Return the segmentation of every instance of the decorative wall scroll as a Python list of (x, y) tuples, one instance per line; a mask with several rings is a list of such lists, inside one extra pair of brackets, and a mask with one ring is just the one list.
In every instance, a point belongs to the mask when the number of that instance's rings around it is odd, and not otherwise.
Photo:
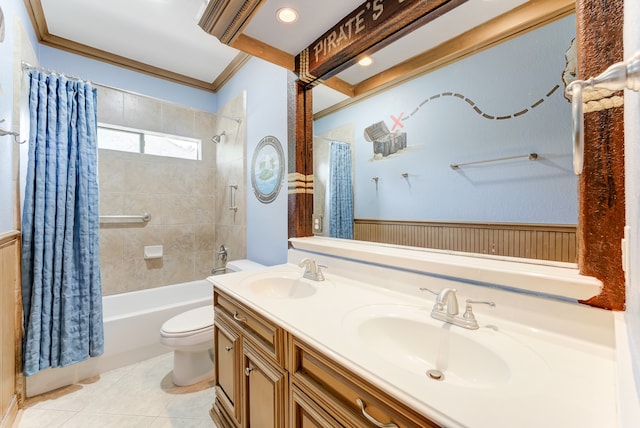
[(265, 136), (259, 143), (253, 155), (251, 167), (251, 181), (254, 192), (258, 200), (263, 203), (270, 203), (274, 201), (278, 194), (281, 187), (285, 169), (284, 156), (281, 144), (277, 138), (273, 136)]

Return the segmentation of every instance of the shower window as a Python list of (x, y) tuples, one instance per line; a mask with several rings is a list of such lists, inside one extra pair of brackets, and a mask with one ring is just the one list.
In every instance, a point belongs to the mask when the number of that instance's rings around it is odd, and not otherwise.
[(135, 129), (100, 123), (98, 126), (98, 148), (105, 149), (161, 156), (194, 160), (201, 160), (201, 140), (190, 138)]

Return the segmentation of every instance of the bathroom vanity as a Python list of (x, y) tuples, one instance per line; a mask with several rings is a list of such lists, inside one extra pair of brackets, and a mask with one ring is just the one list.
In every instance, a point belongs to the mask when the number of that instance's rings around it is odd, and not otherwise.
[[(612, 313), (566, 301), (517, 292), (499, 285), (476, 284), (467, 279), (428, 274), (417, 269), (391, 267), (345, 259), (337, 254), (310, 253), (304, 241), (297, 241), (298, 249), (289, 251), (289, 264), (209, 278), (214, 285), (215, 325), (215, 399), (210, 416), (221, 427), (275, 426), (308, 427), (395, 427), (588, 427), (617, 426), (615, 378), (615, 345)], [(464, 328), (432, 315), (434, 310), (447, 311), (455, 298), (460, 312), (452, 318), (466, 319), (465, 307), (471, 305), (478, 323), (478, 329)], [(322, 280), (305, 278), (300, 263), (305, 257), (325, 266)], [(541, 273), (545, 268), (534, 274), (542, 287), (552, 287)], [(494, 302), (496, 307), (475, 303), (465, 304), (467, 299)], [(445, 304), (424, 287), (442, 296), (447, 289)], [(422, 259), (414, 266), (425, 266), (431, 263)]]

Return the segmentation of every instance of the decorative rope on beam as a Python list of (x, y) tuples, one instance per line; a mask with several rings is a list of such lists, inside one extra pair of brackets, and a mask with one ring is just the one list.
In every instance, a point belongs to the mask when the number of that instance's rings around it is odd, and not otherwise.
[(595, 89), (584, 88), (583, 97), (583, 107), (584, 113), (607, 110), (606, 109), (624, 106), (624, 97), (617, 95), (612, 95), (617, 91), (606, 90), (608, 89), (594, 88)]

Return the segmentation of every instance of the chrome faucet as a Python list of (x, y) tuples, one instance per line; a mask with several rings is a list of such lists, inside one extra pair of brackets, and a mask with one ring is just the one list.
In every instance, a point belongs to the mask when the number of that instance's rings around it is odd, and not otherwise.
[(327, 266), (315, 263), (316, 261), (308, 258), (304, 258), (299, 264), (299, 267), (303, 267), (305, 268), (304, 272), (303, 277), (309, 279), (316, 281), (324, 281), (324, 276), (320, 268), (326, 268)]
[(472, 304), (485, 304), (494, 307), (495, 303), (491, 301), (478, 301), (467, 299), (465, 311), (462, 316), (457, 316), (459, 313), (459, 307), (456, 292), (458, 290), (451, 288), (446, 288), (438, 292), (425, 288), (420, 288), (421, 291), (427, 291), (438, 296), (431, 313), (432, 318), (465, 328), (470, 329), (478, 329), (479, 326), (472, 309)]
[(456, 293), (456, 289), (446, 288), (437, 294), (436, 305), (435, 303), (438, 312), (444, 312), (444, 308), (446, 305), (446, 314), (449, 316), (453, 316), (459, 314), (459, 308)]

